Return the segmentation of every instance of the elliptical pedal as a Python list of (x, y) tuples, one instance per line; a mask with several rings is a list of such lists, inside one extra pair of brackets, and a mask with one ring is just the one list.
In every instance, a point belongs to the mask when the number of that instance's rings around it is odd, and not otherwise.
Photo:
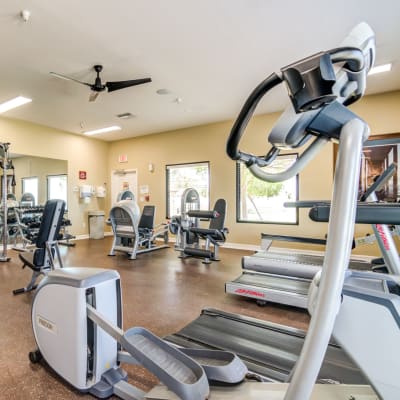
[(169, 345), (146, 329), (139, 327), (128, 329), (121, 338), (121, 346), (128, 352), (147, 369), (155, 375), (173, 391), (183, 399), (192, 400), (203, 400), (208, 397), (209, 389), (206, 375), (200, 365), (180, 351)]

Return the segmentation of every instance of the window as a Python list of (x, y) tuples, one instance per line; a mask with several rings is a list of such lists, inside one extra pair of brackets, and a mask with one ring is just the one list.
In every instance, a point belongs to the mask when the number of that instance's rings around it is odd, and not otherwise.
[[(265, 223), (286, 224), (298, 224), (298, 212), (296, 208), (287, 208), (283, 206), (284, 201), (298, 201), (298, 175), (286, 181), (274, 183), (265, 182), (253, 176), (243, 163), (237, 163), (237, 222)], [(278, 156), (271, 165), (262, 169), (272, 173), (277, 173), (285, 170), (297, 160), (297, 154), (287, 154)]]
[(181, 198), (183, 191), (187, 188), (192, 188), (196, 189), (200, 197), (200, 208), (204, 210), (209, 210), (209, 162), (198, 162), (200, 163), (166, 165), (167, 210), (167, 219), (174, 215), (179, 215), (181, 212)]
[(59, 199), (64, 200), (66, 204), (67, 209), (67, 175), (48, 175), (47, 178), (47, 200), (55, 199)]
[(35, 205), (39, 204), (38, 193), (38, 177), (25, 177), (27, 178), (22, 178), (22, 195), (25, 193), (29, 193), (33, 195), (35, 203)]

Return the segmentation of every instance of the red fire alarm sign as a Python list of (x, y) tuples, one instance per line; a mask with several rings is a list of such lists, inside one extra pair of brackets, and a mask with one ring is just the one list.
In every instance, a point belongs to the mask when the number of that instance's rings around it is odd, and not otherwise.
[(82, 180), (86, 180), (87, 176), (87, 175), (86, 171), (79, 171), (79, 179)]

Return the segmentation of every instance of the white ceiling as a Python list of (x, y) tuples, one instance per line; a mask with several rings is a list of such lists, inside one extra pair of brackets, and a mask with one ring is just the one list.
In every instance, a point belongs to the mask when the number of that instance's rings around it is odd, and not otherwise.
[[(235, 118), (248, 93), (264, 78), (281, 67), (315, 52), (337, 46), (352, 27), (362, 21), (368, 22), (377, 33), (377, 64), (393, 62), (392, 72), (369, 77), (368, 93), (376, 93), (400, 89), (400, 0), (329, 0), (280, 1), (276, 0), (73, 0), (64, 1), (44, 0), (1, 0), (0, 19), (1, 52), (0, 75), (0, 103), (20, 95), (32, 98), (33, 102), (2, 115), (33, 122), (80, 134), (84, 131), (117, 124), (123, 127), (121, 131), (95, 136), (104, 140), (114, 140)], [(110, 93), (102, 93), (94, 104), (88, 102), (90, 88), (51, 76), (48, 72), (53, 71), (87, 82), (94, 81), (95, 74), (91, 68), (98, 63), (104, 65), (103, 82), (151, 77), (154, 82)], [(278, 111), (284, 107), (285, 95), (270, 96), (261, 106), (260, 112)], [(130, 112), (137, 117), (125, 121), (117, 119), (116, 114)], [(31, 12), (31, 19), (24, 23), (19, 14), (25, 8)], [(155, 92), (162, 88), (169, 89), (172, 94), (161, 96)], [(181, 104), (173, 101), (178, 97), (182, 99)]]

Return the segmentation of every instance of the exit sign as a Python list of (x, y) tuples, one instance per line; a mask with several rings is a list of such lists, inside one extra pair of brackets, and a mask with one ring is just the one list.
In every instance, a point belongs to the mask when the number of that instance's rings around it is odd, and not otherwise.
[(120, 163), (126, 163), (128, 161), (128, 157), (127, 154), (121, 154), (120, 156), (119, 154), (118, 161)]

